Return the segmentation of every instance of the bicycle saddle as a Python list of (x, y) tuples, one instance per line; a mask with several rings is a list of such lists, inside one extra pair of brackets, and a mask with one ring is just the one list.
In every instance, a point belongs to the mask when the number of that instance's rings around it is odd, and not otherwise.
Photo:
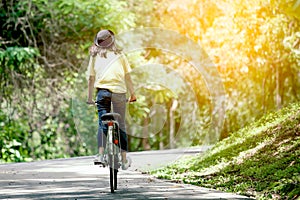
[(111, 120), (117, 120), (121, 117), (120, 114), (116, 113), (106, 113), (102, 115), (101, 118), (102, 121)]

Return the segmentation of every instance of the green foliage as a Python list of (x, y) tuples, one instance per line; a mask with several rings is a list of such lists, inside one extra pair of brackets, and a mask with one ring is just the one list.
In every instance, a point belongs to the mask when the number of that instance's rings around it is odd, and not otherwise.
[(75, 133), (76, 131), (79, 136), (80, 134), (81, 141), (91, 153), (96, 154), (98, 153), (97, 144), (97, 139), (96, 141), (98, 130), (98, 116), (96, 107), (94, 106), (87, 105), (84, 100), (85, 100), (84, 96), (82, 99), (77, 98), (73, 98), (71, 108), (74, 123), (70, 124), (70, 128), (73, 127)]
[[(88, 125), (97, 121), (94, 112), (91, 116), (84, 105), (87, 84), (82, 79), (87, 66), (86, 59), (95, 34), (101, 29), (108, 28), (118, 33), (137, 27), (159, 27), (173, 30), (189, 37), (203, 47), (215, 64), (221, 76), (227, 94), (215, 98), (226, 98), (226, 116), (221, 139), (228, 137), (233, 132), (241, 128), (268, 112), (299, 100), (300, 96), (299, 68), (300, 64), (299, 51), (299, 0), (274, 0), (268, 1), (258, 0), (234, 1), (224, 0), (216, 2), (207, 0), (181, 1), (166, 0), (162, 1), (138, 0), (104, 0), (100, 1), (66, 0), (51, 1), (43, 0), (26, 0), (24, 1), (2, 1), (0, 13), (1, 28), (0, 41), (0, 87), (1, 85), (0, 106), (4, 116), (14, 123), (5, 123), (7, 136), (5, 144), (9, 147), (5, 152), (10, 152), (9, 149), (21, 149), (18, 132), (23, 133), (25, 142), (24, 153), (20, 153), (21, 157), (37, 159), (74, 155), (83, 155), (88, 149), (93, 152), (96, 124)], [(160, 126), (160, 118), (150, 120), (150, 114), (157, 110), (150, 108), (155, 104), (160, 104), (169, 115), (172, 101), (184, 97), (186, 104), (180, 104), (174, 115), (176, 132), (180, 128), (183, 135), (176, 135), (183, 140), (177, 142), (177, 146), (190, 144), (197, 145), (202, 144), (204, 136), (208, 134), (207, 128), (211, 125), (211, 118), (216, 114), (211, 104), (211, 93), (208, 89), (202, 74), (190, 67), (189, 58), (183, 58), (155, 49), (147, 49), (139, 53), (135, 52), (136, 56), (131, 62), (135, 67), (147, 63), (159, 63), (168, 67), (168, 70), (160, 71), (154, 68), (148, 68), (149, 73), (139, 73), (133, 80), (138, 83), (150, 80), (154, 83), (138, 91), (138, 102), (129, 106), (132, 123), (129, 128), (134, 132), (133, 136), (142, 134), (143, 128), (148, 122)], [(170, 128), (168, 127), (170, 120), (167, 116), (166, 123), (159, 133), (149, 130), (148, 135), (151, 148), (159, 149), (161, 145), (167, 147), (169, 143)], [(168, 75), (170, 71), (176, 71), (193, 90), (194, 96)], [(167, 83), (177, 86), (176, 96), (162, 84), (155, 84), (156, 79), (150, 79), (159, 75), (166, 78)], [(75, 89), (82, 92), (77, 100), (78, 110), (72, 110), (68, 100)], [(184, 124), (192, 118), (181, 116), (180, 109), (186, 113), (192, 113), (196, 128)], [(131, 142), (134, 150), (142, 150), (141, 139), (133, 138)], [(76, 113), (84, 116), (76, 128), (73, 121)], [(220, 160), (232, 156), (224, 152), (218, 156)], [(232, 149), (236, 148), (235, 155), (244, 148), (236, 144)], [(78, 134), (78, 130), (82, 134), (83, 142)], [(133, 40), (127, 43), (143, 42)], [(79, 145), (76, 149), (69, 145)], [(17, 131), (19, 126), (23, 131)], [(264, 136), (254, 136), (260, 139)], [(257, 132), (262, 131), (258, 127)]]
[(38, 50), (34, 48), (28, 47), (23, 48), (21, 47), (10, 47), (5, 50), (0, 50), (0, 62), (2, 67), (0, 69), (0, 82), (1, 92), (0, 99), (12, 98), (13, 94), (13, 90), (14, 91), (16, 87), (21, 89), (29, 86), (34, 76), (36, 68), (36, 59), (39, 54)]
[(1, 148), (0, 157), (0, 162), (16, 162), (25, 161), (26, 157), (28, 157), (28, 151), (26, 146), (24, 143), (24, 139), (26, 139), (28, 135), (28, 133), (29, 127), (23, 122), (12, 120), (10, 120), (1, 110), (0, 113), (0, 144)]
[[(107, 28), (113, 29), (115, 32), (128, 29), (134, 26), (134, 14), (127, 11), (127, 5), (125, 1), (111, 0), (105, 0), (100, 2), (96, 0), (89, 1), (77, 0), (58, 0), (52, 5), (54, 9), (52, 13), (51, 13), (54, 19), (62, 19), (58, 21), (62, 28), (60, 32), (69, 36), (70, 36), (69, 40), (76, 42), (74, 39), (78, 38), (83, 39), (90, 40), (90, 44), (94, 36), (100, 29)], [(74, 37), (74, 33), (76, 38), (70, 38)]]
[(217, 189), (239, 193), (246, 195), (254, 196), (261, 199), (272, 199), (277, 198), (286, 199), (296, 199), (299, 195), (299, 186), (300, 164), (299, 160), (300, 152), (300, 131), (299, 127), (300, 117), (300, 104), (293, 104), (288, 107), (281, 110), (275, 113), (270, 113), (254, 123), (234, 133), (228, 138), (218, 143), (204, 155), (192, 157), (169, 166), (165, 168), (154, 171), (153, 173), (160, 178), (166, 178), (174, 180), (181, 180), (184, 182)]
[(299, 11), (300, 5), (300, 1), (298, 0), (271, 0), (270, 2), (273, 7), (277, 7), (279, 11), (284, 13), (288, 15), (289, 16), (294, 17), (300, 19), (300, 15), (298, 11)]
[[(135, 92), (138, 97), (137, 102), (129, 105), (127, 119), (131, 137), (130, 141), (132, 148), (131, 150), (143, 150), (148, 145), (151, 149), (170, 148), (172, 139), (177, 141), (171, 148), (191, 145), (194, 142), (199, 145), (200, 135), (195, 129), (196, 125), (191, 126), (190, 121), (196, 122), (203, 123), (199, 119), (198, 115), (195, 95), (190, 86), (185, 80), (177, 64), (184, 61), (177, 56), (173, 56), (172, 60), (167, 57), (171, 54), (163, 54), (157, 50), (149, 50), (148, 54), (152, 54), (150, 59), (153, 63), (168, 62), (168, 65), (152, 64), (144, 64), (142, 60), (133, 71), (131, 75), (136, 88)], [(174, 100), (178, 104), (175, 110), (171, 110)], [(170, 123), (171, 119), (173, 121), (172, 130)], [(160, 54), (160, 57), (152, 56), (155, 54)], [(170, 115), (172, 111), (172, 118)], [(171, 128), (173, 133), (171, 135)]]
[[(170, 0), (158, 3), (157, 15), (161, 16), (160, 27), (174, 29), (182, 34), (187, 35), (196, 42), (200, 44), (208, 54), (218, 69), (223, 81), (226, 92), (226, 117), (221, 137), (222, 139), (227, 137), (231, 132), (235, 131), (260, 117), (265, 113), (299, 100), (299, 83), (298, 74), (300, 69), (298, 53), (299, 49), (299, 44), (298, 35), (300, 24), (299, 18), (295, 17), (298, 15), (299, 1), (295, 0), (285, 0), (265, 1), (261, 0), (237, 1), (230, 1), (224, 0), (216, 2), (203, 0), (181, 2), (180, 4)], [(200, 93), (206, 88), (196, 84), (199, 79), (196, 74), (189, 70), (185, 67), (187, 73), (192, 81), (193, 87), (199, 96), (198, 103), (206, 108), (210, 108), (209, 101), (205, 101), (209, 95)]]
[(76, 80), (80, 73), (83, 58), (87, 57), (87, 51), (93, 40), (96, 33), (103, 28), (109, 28), (115, 31), (120, 31), (134, 26), (134, 14), (128, 11), (126, 1), (77, 1), (63, 0), (57, 1), (35, 0), (28, 0), (24, 1), (5, 1), (1, 2), (0, 18), (2, 31), (0, 35), (1, 40), (0, 49), (0, 82), (1, 86), (0, 101), (1, 112), (11, 123), (1, 120), (0, 124), (5, 124), (5, 129), (1, 130), (1, 136), (0, 141), (4, 144), (0, 160), (9, 162), (75, 156), (90, 154), (91, 149), (87, 149), (86, 142), (82, 141), (74, 123), (69, 101), (71, 92), (76, 86)]
[(85, 155), (90, 151), (86, 148), (86, 144), (81, 139), (77, 133), (70, 110), (68, 108), (65, 112), (61, 111), (58, 117), (48, 117), (38, 130), (31, 130), (26, 120), (16, 120), (6, 115), (1, 110), (0, 115), (0, 144), (1, 148), (0, 157), (0, 162), (18, 162), (45, 159), (49, 159), (67, 157)]

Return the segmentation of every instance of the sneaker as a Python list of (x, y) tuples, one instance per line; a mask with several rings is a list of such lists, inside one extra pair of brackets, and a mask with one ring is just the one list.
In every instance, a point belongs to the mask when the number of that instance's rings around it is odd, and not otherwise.
[(127, 156), (126, 161), (124, 164), (122, 161), (122, 170), (126, 170), (131, 166), (131, 162), (132, 162), (130, 158), (128, 157)]
[(100, 163), (105, 164), (104, 155), (98, 154), (95, 156), (94, 163)]

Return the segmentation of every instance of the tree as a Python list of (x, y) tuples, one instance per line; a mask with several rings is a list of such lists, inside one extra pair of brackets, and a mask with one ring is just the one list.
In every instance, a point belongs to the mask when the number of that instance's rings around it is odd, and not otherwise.
[[(300, 5), (299, 1), (295, 0), (285, 1), (263, 1), (259, 0), (251, 1), (228, 1), (226, 0), (214, 2), (203, 0), (185, 2), (169, 1), (157, 2), (159, 8), (154, 15), (158, 15), (162, 18), (160, 26), (178, 31), (183, 35), (187, 35), (202, 46), (211, 58), (218, 69), (223, 81), (226, 91), (226, 118), (222, 134), (222, 138), (227, 137), (231, 132), (240, 128), (271, 110), (276, 109), (295, 101), (299, 98), (299, 83), (296, 78), (299, 71), (299, 44), (298, 40), (299, 22), (299, 15), (297, 11)], [(198, 96), (198, 103), (209, 109), (209, 101), (203, 101), (210, 98), (204, 93)], [(193, 82), (193, 88), (200, 88), (195, 84), (199, 78), (192, 75), (196, 73), (189, 72), (186, 66), (186, 73)]]
[[(74, 1), (68, 0), (50, 1), (32, 0), (20, 1), (12, 0), (1, 2), (0, 18), (2, 27), (0, 51), (1, 73), (0, 77), (1, 83), (0, 107), (8, 118), (12, 120), (22, 118), (22, 123), (29, 127), (25, 136), (21, 137), (22, 132), (13, 132), (5, 141), (5, 145), (16, 137), (18, 142), (22, 143), (27, 150), (25, 157), (31, 157), (35, 159), (69, 156), (86, 154), (88, 150), (78, 134), (75, 128), (71, 112), (69, 99), (76, 82), (81, 73), (82, 61), (89, 55), (87, 51), (93, 40), (95, 34), (102, 28), (109, 28), (118, 31), (134, 26), (134, 14), (127, 11), (126, 1), (101, 1), (101, 7), (98, 1), (91, 1), (87, 2), (79, 0)], [(15, 127), (8, 122), (8, 126)]]

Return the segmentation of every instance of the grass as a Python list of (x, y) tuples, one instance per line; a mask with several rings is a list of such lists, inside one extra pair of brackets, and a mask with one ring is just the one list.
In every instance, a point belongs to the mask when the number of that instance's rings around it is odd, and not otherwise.
[(220, 190), (228, 192), (232, 192), (253, 197), (257, 199), (298, 199), (300, 196), (300, 103), (291, 105), (277, 112), (271, 113), (252, 124), (234, 133), (226, 139), (221, 141), (217, 144), (205, 154), (186, 158), (166, 167), (150, 172), (158, 178), (169, 179), (178, 182), (182, 182)]

